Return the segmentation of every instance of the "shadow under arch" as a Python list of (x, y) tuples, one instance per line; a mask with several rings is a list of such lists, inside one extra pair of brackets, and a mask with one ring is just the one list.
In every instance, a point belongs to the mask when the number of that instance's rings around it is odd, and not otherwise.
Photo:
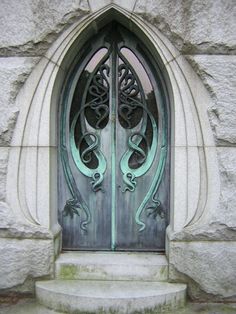
[(123, 25), (136, 35), (144, 44), (156, 60), (162, 72), (168, 92), (170, 103), (172, 136), (171, 140), (172, 154), (171, 164), (172, 168), (171, 181), (171, 206), (170, 225), (172, 230), (180, 231), (187, 226), (207, 221), (216, 210), (219, 196), (219, 176), (214, 141), (207, 115), (207, 108), (211, 103), (209, 96), (202, 83), (185, 60), (173, 46), (157, 29), (143, 21), (140, 17), (114, 5), (111, 5), (95, 13), (86, 16), (63, 32), (52, 45), (30, 75), (17, 97), (16, 105), (20, 108), (20, 112), (11, 144), (14, 148), (10, 151), (7, 181), (7, 201), (11, 208), (20, 219), (34, 225), (38, 225), (51, 230), (58, 230), (57, 211), (57, 193), (55, 187), (57, 183), (57, 156), (57, 112), (64, 80), (69, 70), (76, 62), (76, 56), (87, 40), (97, 33), (105, 25), (114, 20)]

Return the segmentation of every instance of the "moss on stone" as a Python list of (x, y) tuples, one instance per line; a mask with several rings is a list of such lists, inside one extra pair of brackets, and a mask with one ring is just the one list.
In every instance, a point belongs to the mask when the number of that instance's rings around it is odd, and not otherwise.
[(60, 277), (64, 279), (76, 279), (77, 268), (76, 265), (71, 265), (65, 264), (67, 265), (61, 265), (60, 272)]

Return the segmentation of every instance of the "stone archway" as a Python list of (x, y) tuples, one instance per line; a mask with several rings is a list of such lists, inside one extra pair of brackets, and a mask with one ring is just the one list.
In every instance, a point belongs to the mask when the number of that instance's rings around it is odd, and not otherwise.
[(82, 47), (87, 37), (98, 32), (101, 27), (109, 21), (114, 19), (125, 25), (141, 39), (148, 47), (159, 63), (168, 86), (168, 90), (170, 97), (172, 121), (171, 126), (173, 130), (172, 143), (171, 203), (170, 230), (181, 231), (185, 227), (192, 224), (199, 224), (215, 211), (217, 207), (219, 192), (219, 185), (218, 168), (216, 159), (215, 146), (207, 115), (207, 109), (210, 103), (210, 99), (201, 81), (193, 71), (184, 58), (162, 34), (137, 16), (114, 5), (111, 5), (81, 20), (62, 33), (35, 68), (17, 97), (18, 108), (21, 108), (12, 142), (13, 149), (10, 153), (9, 160), (7, 186), (7, 200), (12, 210), (19, 218), (33, 225), (38, 225), (56, 232), (60, 230), (57, 218), (57, 181), (56, 177), (57, 151), (57, 109), (63, 82), (68, 68), (75, 59), (77, 51)]

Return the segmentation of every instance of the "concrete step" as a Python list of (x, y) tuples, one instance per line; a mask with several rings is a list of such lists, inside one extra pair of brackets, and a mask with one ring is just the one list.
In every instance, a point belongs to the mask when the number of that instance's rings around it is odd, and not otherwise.
[(56, 279), (103, 280), (129, 280), (158, 281), (166, 281), (168, 276), (168, 263), (165, 256), (155, 253), (144, 253), (110, 252), (68, 252), (60, 255), (55, 264), (55, 273)]
[(41, 304), (54, 310), (69, 313), (83, 314), (94, 313), (106, 313), (121, 314), (142, 313), (146, 312), (150, 314), (173, 310), (184, 306), (186, 294), (186, 285), (180, 284), (172, 284), (164, 282), (114, 281), (101, 281), (79, 280), (53, 280), (49, 281), (36, 282), (36, 297)]

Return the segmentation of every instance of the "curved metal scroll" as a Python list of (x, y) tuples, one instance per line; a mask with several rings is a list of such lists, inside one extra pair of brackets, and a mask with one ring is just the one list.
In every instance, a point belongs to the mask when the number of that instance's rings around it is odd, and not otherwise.
[[(78, 215), (82, 209), (86, 215), (86, 220), (81, 223), (81, 228), (84, 229), (91, 219), (91, 215), (87, 205), (83, 200), (78, 190), (70, 165), (68, 154), (68, 148), (76, 167), (82, 174), (90, 179), (91, 188), (95, 192), (102, 190), (102, 185), (107, 167), (107, 161), (101, 149), (101, 139), (103, 131), (110, 122), (109, 128), (118, 128), (118, 124), (114, 127), (114, 123), (119, 123), (119, 128), (126, 129), (127, 139), (127, 145), (119, 163), (124, 185), (122, 192), (134, 192), (138, 184), (138, 180), (148, 172), (156, 169), (149, 187), (142, 202), (136, 204), (135, 222), (140, 227), (139, 231), (143, 231), (146, 226), (141, 216), (145, 210), (148, 216), (163, 215), (161, 203), (158, 197), (158, 191), (164, 171), (167, 154), (167, 143), (163, 108), (158, 108), (158, 119), (149, 104), (142, 85), (134, 69), (117, 45), (111, 45), (103, 57), (91, 73), (86, 72), (86, 67), (82, 72), (87, 76), (84, 90), (81, 94), (79, 102), (74, 109), (70, 109), (69, 141), (63, 133), (66, 125), (66, 114), (63, 115), (61, 138), (61, 147), (62, 163), (65, 176), (72, 198), (67, 201), (64, 210), (66, 215)], [(118, 101), (115, 105), (117, 109), (110, 107), (110, 92)], [(110, 112), (118, 117), (113, 120), (109, 119)], [(164, 130), (158, 130), (160, 124)], [(110, 68), (113, 72), (110, 78)], [(113, 145), (116, 139), (113, 138)], [(115, 185), (110, 188), (115, 189)]]
[(66, 181), (71, 194), (71, 198), (67, 200), (64, 209), (64, 216), (70, 216), (72, 219), (74, 215), (80, 216), (80, 211), (83, 211), (86, 217), (85, 220), (81, 221), (80, 226), (82, 230), (86, 231), (87, 224), (89, 224), (91, 220), (91, 214), (89, 209), (87, 205), (84, 201), (77, 187), (73, 173), (70, 166), (68, 153), (66, 143), (66, 133), (65, 131), (67, 122), (66, 119), (66, 101), (64, 101), (61, 118), (61, 122), (60, 141), (60, 152), (62, 165)]
[(65, 176), (67, 182), (72, 198), (67, 200), (65, 205), (64, 208), (64, 216), (68, 216), (69, 215), (72, 219), (74, 215), (75, 214), (79, 216), (80, 216), (80, 211), (83, 210), (86, 215), (86, 219), (81, 222), (80, 225), (82, 230), (86, 231), (86, 227), (87, 225), (91, 220), (91, 214), (87, 205), (82, 198), (80, 193), (78, 189), (77, 188), (75, 180), (70, 167), (69, 164), (69, 160), (67, 151), (65, 145), (61, 144), (61, 149), (62, 163)]
[[(91, 74), (87, 84), (87, 93), (85, 92), (83, 96), (83, 102), (81, 108), (73, 119), (70, 128), (70, 143), (72, 155), (76, 165), (81, 172), (87, 176), (91, 177), (91, 184), (94, 191), (100, 190), (106, 168), (106, 162), (105, 158), (99, 149), (99, 136), (94, 132), (90, 132), (87, 130), (86, 123), (81, 123), (81, 122), (84, 118), (86, 108), (91, 108), (95, 112), (97, 119), (95, 129), (99, 129), (100, 125), (108, 115), (109, 111), (109, 84), (104, 72), (106, 72), (109, 76), (109, 68), (105, 63), (107, 59), (107, 53)], [(70, 164), (68, 152), (66, 132), (67, 122), (68, 124), (66, 111), (69, 109), (66, 107), (67, 101), (64, 101), (62, 111), (60, 139), (60, 150), (63, 169), (66, 181), (72, 197), (66, 201), (66, 205), (64, 207), (64, 216), (70, 216), (72, 219), (74, 215), (79, 215), (82, 210), (86, 217), (80, 224), (82, 230), (86, 230), (86, 226), (91, 222), (91, 214), (89, 209), (82, 197), (77, 187), (76, 181), (72, 170)], [(82, 135), (77, 147), (75, 140), (75, 130), (77, 122), (81, 124), (81, 129)], [(90, 169), (87, 165), (90, 161), (93, 153), (98, 162), (98, 166), (94, 169)], [(80, 154), (79, 150), (83, 140), (87, 146)], [(90, 94), (90, 101), (86, 103), (88, 96), (87, 94)]]
[[(140, 227), (139, 231), (143, 231), (145, 228), (145, 224), (141, 219), (141, 215), (145, 208), (148, 212), (147, 215), (159, 213), (161, 203), (157, 196), (158, 191), (164, 171), (167, 154), (167, 146), (165, 132), (162, 133), (162, 142), (160, 152), (158, 152), (158, 125), (153, 115), (148, 108), (145, 98), (145, 94), (137, 75), (132, 67), (120, 51), (119, 56), (122, 61), (118, 68), (119, 74), (119, 107), (118, 112), (121, 117), (126, 123), (126, 129), (136, 129), (129, 135), (127, 144), (128, 150), (123, 155), (120, 161), (120, 168), (123, 174), (123, 180), (125, 184), (123, 191), (135, 191), (137, 183), (136, 178), (143, 176), (151, 167), (157, 155), (159, 156), (158, 166), (153, 179), (151, 186), (144, 199), (136, 211), (135, 220)], [(132, 127), (131, 123), (132, 113), (139, 108), (143, 109), (143, 114), (138, 124)], [(147, 123), (149, 119), (152, 131), (152, 139), (150, 144), (148, 142), (145, 134), (147, 130)], [(129, 161), (132, 155), (136, 154), (137, 167), (133, 168), (129, 166)], [(145, 141), (146, 151), (139, 145)], [(160, 216), (162, 217), (164, 212), (160, 212)]]
[[(109, 55), (106, 54), (90, 75), (89, 79), (86, 86), (80, 109), (73, 119), (70, 130), (70, 142), (73, 159), (78, 169), (86, 176), (91, 178), (92, 191), (96, 192), (102, 189), (102, 184), (106, 167), (106, 160), (100, 149), (100, 137), (99, 130), (103, 128), (106, 124), (106, 119), (109, 114), (109, 83), (107, 78), (110, 71), (109, 67), (105, 64)], [(92, 123), (87, 119), (86, 114), (87, 108), (95, 114), (96, 119)], [(77, 144), (75, 140), (76, 126), (79, 122), (81, 130), (80, 140)], [(91, 167), (92, 158), (95, 159), (97, 167)]]

